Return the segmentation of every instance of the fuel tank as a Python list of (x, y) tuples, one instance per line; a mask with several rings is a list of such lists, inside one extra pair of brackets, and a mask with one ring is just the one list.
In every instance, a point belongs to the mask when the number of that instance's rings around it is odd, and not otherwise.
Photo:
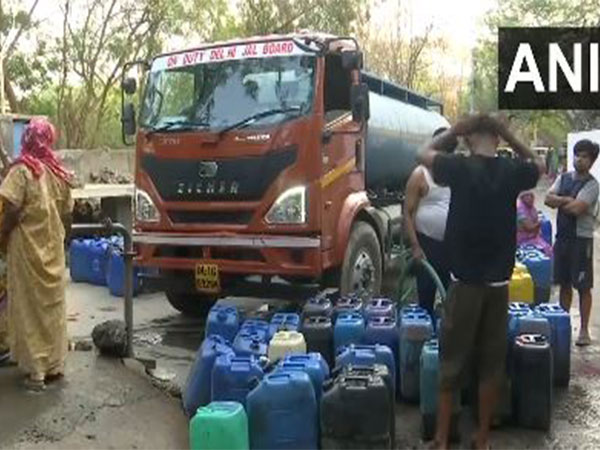
[(416, 156), (419, 148), (431, 139), (434, 131), (442, 127), (450, 127), (449, 122), (439, 113), (428, 108), (435, 107), (441, 110), (441, 105), (395, 85), (372, 78), (363, 79), (369, 85), (370, 117), (368, 124), (365, 162), (366, 168), (366, 185), (368, 190), (376, 192), (389, 191), (403, 191), (407, 180), (416, 165)]

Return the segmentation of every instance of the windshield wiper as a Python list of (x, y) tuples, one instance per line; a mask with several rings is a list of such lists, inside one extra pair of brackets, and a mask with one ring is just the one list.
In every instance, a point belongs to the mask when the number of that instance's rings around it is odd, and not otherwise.
[(205, 122), (201, 122), (186, 120), (174, 120), (165, 122), (160, 126), (151, 128), (150, 132), (152, 133), (168, 131), (172, 130), (176, 128), (176, 131), (180, 131), (193, 130), (200, 128), (204, 128), (209, 126), (209, 123)]
[(235, 123), (224, 128), (219, 131), (219, 137), (228, 132), (234, 129), (241, 128), (246, 126), (255, 121), (272, 115), (289, 113), (290, 112), (300, 112), (303, 108), (299, 106), (294, 106), (292, 107), (284, 108), (280, 108), (263, 111), (252, 115)]

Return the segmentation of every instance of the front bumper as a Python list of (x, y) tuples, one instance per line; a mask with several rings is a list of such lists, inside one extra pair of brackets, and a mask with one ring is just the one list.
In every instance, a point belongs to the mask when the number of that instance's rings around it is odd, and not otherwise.
[(199, 262), (217, 264), (221, 274), (244, 275), (281, 275), (311, 277), (319, 277), (322, 271), (321, 250), (321, 239), (316, 237), (273, 235), (193, 235), (181, 233), (135, 232), (132, 237), (138, 251), (136, 262), (138, 266), (151, 267), (167, 270), (193, 270)]

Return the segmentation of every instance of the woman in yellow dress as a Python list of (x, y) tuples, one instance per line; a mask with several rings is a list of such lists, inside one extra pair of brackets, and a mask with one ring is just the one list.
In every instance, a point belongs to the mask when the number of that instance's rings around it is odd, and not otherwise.
[(45, 384), (63, 376), (67, 345), (65, 291), (66, 287), (64, 241), (70, 227), (70, 218), (72, 209), (71, 184), (72, 176), (57, 158), (52, 148), (55, 138), (54, 127), (44, 119), (33, 119), (25, 129), (22, 140), (21, 156), (14, 162), (0, 188), (0, 198), (3, 202), (4, 218), (0, 232), (0, 244), (7, 247), (7, 289), (9, 301), (7, 310), (8, 330), (8, 342), (12, 358), (26, 375), (26, 384), (29, 389), (44, 390)]

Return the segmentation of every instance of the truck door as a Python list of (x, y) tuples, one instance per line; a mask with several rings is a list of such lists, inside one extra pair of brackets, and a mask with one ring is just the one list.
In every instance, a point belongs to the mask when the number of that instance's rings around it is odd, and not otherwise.
[(342, 66), (341, 56), (337, 54), (328, 54), (325, 60), (324, 109), (325, 118), (324, 123), (322, 153), (322, 175), (321, 179), (322, 195), (322, 205), (323, 249), (328, 250), (334, 248), (334, 240), (341, 211), (345, 198), (352, 192), (363, 190), (362, 173), (357, 169), (356, 152), (356, 143), (360, 138), (360, 134), (351, 132), (356, 129), (356, 124), (352, 121), (350, 91), (351, 85), (351, 73)]

